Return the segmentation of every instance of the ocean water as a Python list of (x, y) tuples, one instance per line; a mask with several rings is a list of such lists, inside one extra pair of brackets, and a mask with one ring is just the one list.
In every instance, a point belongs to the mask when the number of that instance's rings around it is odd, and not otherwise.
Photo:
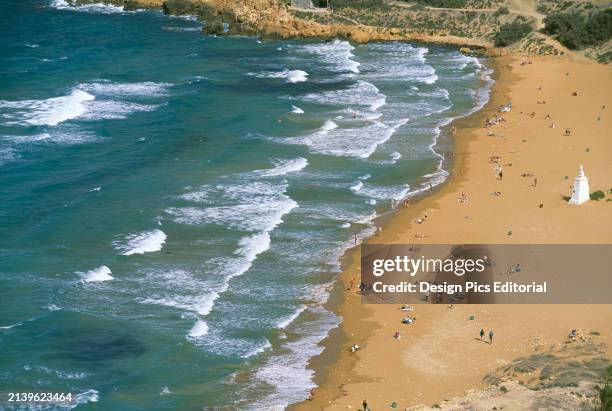
[(98, 5), (71, 9), (64, 1), (25, 0), (6, 3), (0, 35), (0, 301), (0, 391), (68, 391), (77, 395), (77, 409), (147, 410), (180, 409), (279, 409), (305, 398), (314, 385), (307, 361), (322, 350), (318, 343), (342, 320), (323, 307), (338, 271), (340, 256), (355, 240), (373, 234), (372, 219), (390, 210), (391, 203), (443, 181), (448, 174), (441, 168), (442, 155), (434, 149), (442, 126), (481, 107), (488, 97), (489, 73), (482, 63), (451, 48), (399, 43), (352, 45), (344, 41), (260, 41), (250, 37), (217, 38), (201, 35), (201, 23), (189, 18), (167, 17), (156, 11), (123, 12), (120, 8)]

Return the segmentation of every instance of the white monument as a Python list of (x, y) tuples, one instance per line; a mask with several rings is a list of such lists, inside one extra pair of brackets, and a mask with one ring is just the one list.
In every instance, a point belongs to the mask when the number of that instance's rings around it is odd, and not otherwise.
[(569, 200), (569, 204), (573, 204), (578, 205), (586, 202), (590, 200), (589, 190), (589, 186), (588, 179), (584, 173), (583, 167), (581, 164), (580, 169), (578, 176), (575, 178), (575, 182), (573, 187), (571, 199)]

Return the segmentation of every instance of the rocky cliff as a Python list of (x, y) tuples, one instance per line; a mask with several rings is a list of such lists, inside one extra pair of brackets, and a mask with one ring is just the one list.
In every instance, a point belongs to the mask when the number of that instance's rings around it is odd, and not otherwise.
[[(358, 43), (362, 43), (374, 40), (407, 40), (456, 45), (482, 49), (492, 46), (487, 40), (421, 31), (409, 31), (396, 28), (364, 24), (338, 14), (332, 13), (328, 10), (315, 10), (311, 12), (289, 8), (285, 1), (276, 0), (109, 0), (102, 0), (107, 3), (122, 6), (127, 10), (151, 8), (161, 8), (166, 14), (177, 15), (194, 15), (205, 23), (204, 31), (211, 34), (240, 34), (255, 35), (265, 38), (342, 38)], [(95, 2), (100, 0), (71, 0), (72, 5), (80, 5)]]

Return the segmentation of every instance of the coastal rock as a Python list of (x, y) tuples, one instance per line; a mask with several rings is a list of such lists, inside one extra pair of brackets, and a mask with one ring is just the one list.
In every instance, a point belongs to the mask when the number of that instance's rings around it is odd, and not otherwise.
[(188, 0), (166, 0), (162, 2), (162, 9), (165, 14), (174, 15), (200, 15), (204, 10), (206, 6), (198, 2), (198, 3)]
[(162, 7), (164, 0), (126, 0), (124, 6), (124, 10), (129, 11), (135, 10), (150, 9), (157, 9)]
[(366, 43), (371, 39), (368, 33), (358, 27), (347, 26), (342, 29), (337, 33), (342, 37), (357, 43)]
[(223, 23), (222, 22), (218, 20), (214, 20), (214, 21), (208, 23), (203, 27), (203, 31), (208, 34), (219, 35), (219, 34), (223, 34), (225, 32), (225, 28)]
[(431, 30), (427, 33), (414, 30), (409, 30), (404, 27), (381, 27), (359, 24), (340, 23), (333, 19), (326, 22), (294, 14), (283, 0), (66, 0), (72, 5), (90, 4), (100, 2), (121, 6), (128, 10), (151, 8), (161, 8), (166, 15), (192, 15), (207, 23), (203, 32), (217, 35), (221, 34), (242, 35), (257, 35), (263, 38), (285, 39), (290, 38), (306, 38), (329, 39), (339, 37), (355, 43), (365, 43), (371, 41), (418, 41), (469, 47), (471, 53), (482, 55), (492, 46), (490, 41), (480, 38), (459, 37), (450, 35), (444, 30)]
[[(97, 0), (67, 0), (67, 3), (72, 6), (80, 6), (89, 5), (99, 3), (101, 2)], [(121, 7), (122, 6), (124, 6), (124, 0), (105, 0), (103, 3)]]

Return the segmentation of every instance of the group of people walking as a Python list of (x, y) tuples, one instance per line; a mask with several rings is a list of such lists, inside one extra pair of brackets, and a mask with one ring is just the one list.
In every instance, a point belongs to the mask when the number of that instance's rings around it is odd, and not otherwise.
[[(494, 333), (491, 329), (488, 334), (489, 340), (489, 344), (492, 345)], [(484, 329), (481, 329), (479, 333), (480, 339), (482, 341), (485, 334), (485, 333)]]

